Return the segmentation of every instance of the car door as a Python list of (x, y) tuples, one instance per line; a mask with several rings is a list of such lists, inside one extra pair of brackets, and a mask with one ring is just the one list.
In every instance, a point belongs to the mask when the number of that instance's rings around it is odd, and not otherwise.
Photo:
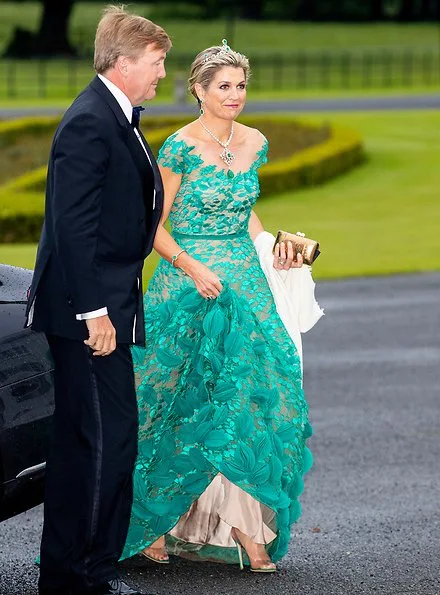
[(51, 416), (53, 411), (53, 366), (48, 345), (44, 335), (24, 328), (26, 295), (32, 276), (32, 271), (4, 265), (0, 266), (0, 518), (5, 518), (36, 504), (41, 500), (41, 485), (36, 489), (35, 480), (41, 480), (46, 460)]

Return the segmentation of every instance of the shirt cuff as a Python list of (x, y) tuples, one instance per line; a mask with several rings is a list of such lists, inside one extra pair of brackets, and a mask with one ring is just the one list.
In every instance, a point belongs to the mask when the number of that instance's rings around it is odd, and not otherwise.
[(80, 314), (76, 314), (76, 319), (79, 320), (86, 320), (96, 318), (102, 316), (109, 314), (108, 313), (107, 307), (105, 307), (89, 312)]

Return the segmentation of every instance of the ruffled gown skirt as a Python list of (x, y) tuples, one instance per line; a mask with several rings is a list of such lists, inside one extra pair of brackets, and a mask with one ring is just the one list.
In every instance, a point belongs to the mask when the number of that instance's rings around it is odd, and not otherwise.
[(123, 557), (133, 556), (166, 533), (168, 551), (193, 558), (238, 563), (237, 553), (230, 529), (236, 527), (258, 542), (265, 544), (274, 562), (286, 554), (292, 525), (300, 516), (299, 496), (303, 488), (303, 476), (313, 462), (305, 441), (312, 434), (302, 387), (301, 366), (298, 354), (276, 311), (273, 299), (249, 234), (244, 233), (227, 236), (194, 236), (173, 234), (180, 246), (217, 273), (224, 288), (217, 300), (207, 301), (199, 295), (190, 278), (162, 259), (145, 295), (146, 348), (132, 347), (139, 409), (139, 451), (134, 477), (134, 499), (131, 521)]

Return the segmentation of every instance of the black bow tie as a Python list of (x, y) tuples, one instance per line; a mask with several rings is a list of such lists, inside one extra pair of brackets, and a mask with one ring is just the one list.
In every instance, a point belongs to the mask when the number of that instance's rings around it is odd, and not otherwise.
[(140, 119), (141, 112), (145, 110), (145, 108), (141, 106), (135, 106), (137, 107), (133, 107), (132, 114), (132, 118), (131, 125), (135, 128), (139, 129)]

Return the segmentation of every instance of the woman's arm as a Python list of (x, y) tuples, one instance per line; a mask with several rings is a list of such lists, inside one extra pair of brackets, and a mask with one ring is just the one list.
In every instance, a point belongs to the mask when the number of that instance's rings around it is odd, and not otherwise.
[[(303, 264), (303, 258), (301, 254), (294, 255), (292, 243), (287, 241), (287, 245), (283, 242), (280, 244), (276, 244), (273, 265), (275, 269), (282, 270), (288, 270), (291, 268), (300, 268)], [(265, 230), (260, 220), (253, 210), (252, 211), (248, 227), (249, 233), (254, 243), (257, 236)]]
[(171, 168), (159, 166), (164, 188), (164, 206), (162, 216), (155, 236), (154, 247), (161, 257), (171, 262), (173, 255), (179, 254), (178, 258), (174, 261), (174, 266), (178, 267), (193, 280), (196, 286), (197, 291), (205, 298), (212, 297), (218, 297), (223, 287), (217, 275), (199, 261), (190, 256), (187, 252), (180, 253), (182, 249), (176, 242), (171, 235), (165, 228), (164, 225), (167, 220), (177, 193), (181, 184), (182, 174), (175, 173)]
[(259, 233), (260, 233), (265, 230), (260, 220), (254, 211), (252, 211), (251, 214), (249, 221), (248, 228), (249, 233), (253, 241), (255, 241), (255, 240)]
[(175, 241), (170, 234), (165, 228), (164, 225), (167, 220), (177, 193), (180, 187), (182, 175), (174, 172), (170, 168), (159, 166), (164, 188), (164, 203), (162, 215), (158, 226), (153, 246), (160, 256), (170, 262), (172, 261), (172, 256), (180, 252), (181, 248)]

